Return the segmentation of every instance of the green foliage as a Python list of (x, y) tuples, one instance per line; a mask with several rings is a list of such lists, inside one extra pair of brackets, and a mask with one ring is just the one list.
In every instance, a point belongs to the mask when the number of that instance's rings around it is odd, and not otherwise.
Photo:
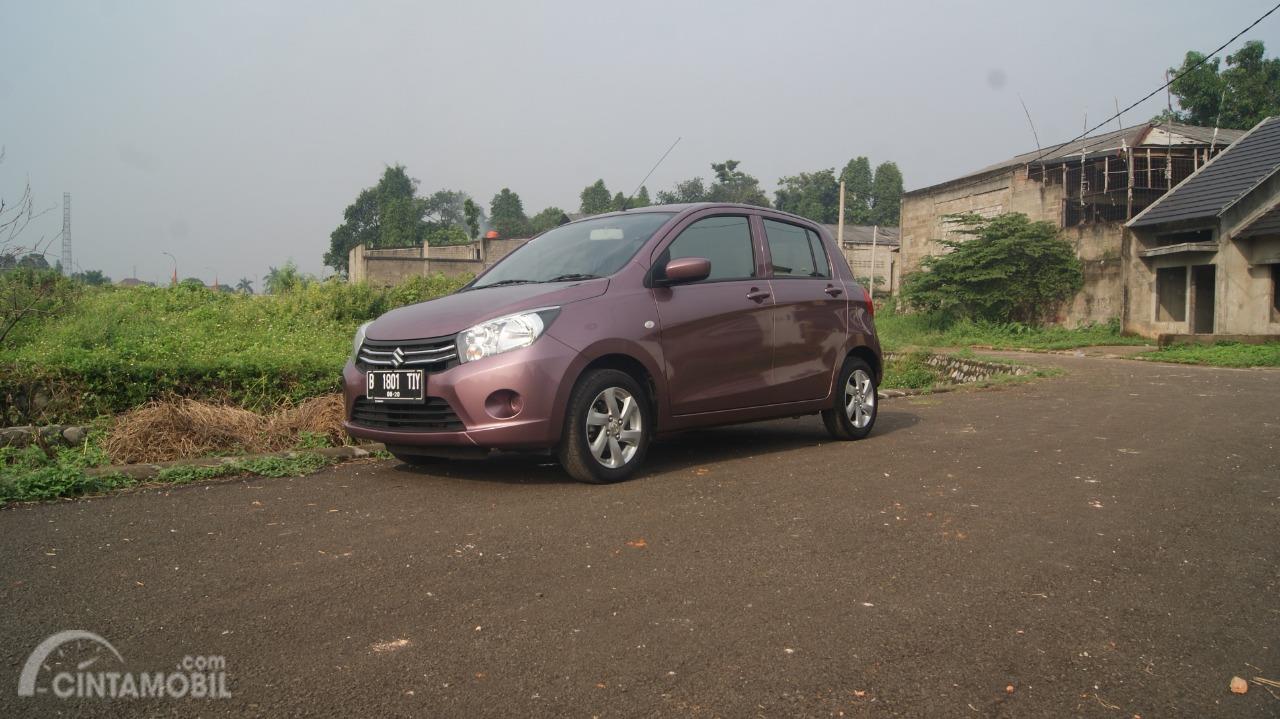
[(17, 412), (4, 398), (21, 396), (34, 387), (55, 389), (56, 402), (46, 409), (46, 421), (70, 422), (126, 410), (153, 399), (170, 395), (231, 402), (254, 409), (268, 409), (287, 399), (297, 401), (337, 390), (340, 369), (349, 353), (355, 326), (390, 309), (451, 293), (470, 278), (418, 277), (389, 290), (334, 280), (299, 285), (288, 291), (264, 297), (216, 293), (191, 288), (107, 287), (88, 290), (60, 315), (46, 319), (36, 332), (26, 332), (0, 351), (0, 412)]
[(846, 196), (845, 209), (845, 222), (857, 225), (872, 224), (871, 218), (873, 175), (868, 157), (860, 156), (849, 161), (843, 169), (840, 177), (845, 183)]
[(530, 221), (530, 230), (532, 234), (539, 234), (569, 221), (567, 214), (559, 208), (554, 206), (546, 208), (534, 216)]
[(89, 477), (84, 470), (107, 463), (107, 455), (100, 447), (104, 433), (95, 429), (79, 447), (46, 448), (34, 445), (20, 448), (14, 447), (0, 447), (0, 502), (37, 500), (107, 491), (128, 484), (132, 481), (122, 476)]
[(240, 293), (252, 295), (254, 293), (252, 281), (250, 279), (242, 277), (235, 286), (235, 290)]
[(1188, 364), (1196, 364), (1229, 367), (1280, 367), (1280, 342), (1270, 342), (1263, 344), (1247, 344), (1223, 341), (1210, 345), (1191, 344), (1171, 346), (1137, 356), (1141, 359)]
[(907, 389), (928, 389), (941, 380), (941, 376), (936, 369), (925, 363), (930, 353), (923, 351), (915, 351), (902, 355), (896, 356), (887, 360), (884, 369), (884, 377), (880, 388)]
[(737, 169), (740, 164), (738, 160), (727, 160), (721, 163), (712, 163), (711, 167), (716, 177), (716, 182), (710, 187), (708, 200), (715, 202), (730, 202), (769, 207), (770, 203), (757, 178)]
[(888, 351), (927, 347), (964, 347), (980, 345), (1003, 349), (1057, 350), (1099, 345), (1140, 345), (1148, 343), (1143, 338), (1121, 335), (1118, 321), (1069, 329), (1055, 325), (1039, 327), (1010, 322), (1002, 323), (950, 318), (939, 315), (919, 312), (905, 313), (898, 311), (895, 302), (890, 300), (878, 311), (875, 318), (878, 335), (883, 347)]
[(839, 215), (839, 185), (833, 170), (829, 169), (785, 177), (779, 179), (779, 188), (775, 193), (775, 205), (778, 209), (793, 213), (820, 223), (836, 223)]
[(628, 209), (647, 207), (652, 204), (649, 193), (646, 186), (641, 186), (636, 194), (627, 205)]
[(884, 162), (876, 167), (872, 186), (870, 218), (871, 224), (886, 226), (898, 226), (900, 218), (900, 203), (903, 190), (903, 177), (895, 162)]
[(23, 335), (39, 326), (40, 322), (61, 312), (78, 294), (80, 290), (78, 286), (53, 270), (24, 267), (14, 267), (0, 273), (0, 350), (20, 341)]
[(1082, 267), (1071, 245), (1060, 238), (1056, 226), (1047, 222), (1032, 222), (1024, 214), (1012, 213), (988, 219), (973, 215), (954, 215), (947, 218), (970, 239), (940, 241), (951, 252), (924, 258), (921, 270), (904, 278), (901, 295), (905, 304), (914, 309), (952, 319), (964, 318), (994, 322), (1017, 322), (1033, 326), (1051, 318), (1060, 304), (1074, 295), (1083, 285)]
[(482, 210), (469, 196), (464, 202), (464, 218), (469, 239), (474, 240), (479, 239)]
[(524, 212), (521, 200), (517, 194), (508, 188), (504, 188), (492, 198), (490, 209), (490, 223), (492, 228), (498, 232), (499, 238), (521, 238), (529, 236), (529, 221)]
[(702, 178), (698, 177), (678, 183), (672, 191), (658, 191), (657, 198), (659, 204), (683, 204), (710, 201), (710, 196)]
[[(1236, 52), (1226, 58), (1226, 68), (1222, 70), (1218, 58), (1205, 63), (1174, 82), (1170, 88), (1181, 109), (1173, 114), (1176, 120), (1194, 125), (1249, 129), (1267, 117), (1280, 114), (1280, 58), (1265, 58), (1265, 47), (1263, 41), (1248, 41)], [(1172, 74), (1181, 74), (1204, 59), (1203, 54), (1193, 51), (1187, 53), (1181, 67), (1169, 69)]]
[(461, 227), (454, 225), (443, 225), (434, 227), (428, 231), (424, 239), (427, 244), (433, 246), (438, 246), (460, 244), (465, 244), (470, 241), (466, 231)]
[(582, 190), (580, 194), (580, 212), (586, 215), (594, 215), (609, 212), (615, 209), (610, 193), (602, 179), (599, 179)]
[[(300, 272), (291, 258), (281, 267), (270, 267), (264, 281), (265, 290), (270, 294), (280, 294), (294, 291), (316, 281), (313, 277)], [(198, 287), (203, 288), (203, 283), (199, 283)], [(188, 282), (184, 280), (183, 285)]]
[(111, 279), (100, 270), (88, 270), (88, 271), (73, 273), (70, 279), (92, 286), (98, 286), (112, 283)]
[(246, 474), (267, 477), (304, 476), (332, 463), (330, 459), (316, 453), (300, 453), (293, 456), (272, 456), (250, 459), (234, 460), (211, 466), (180, 465), (161, 470), (153, 481), (166, 484), (184, 484), (209, 479)]

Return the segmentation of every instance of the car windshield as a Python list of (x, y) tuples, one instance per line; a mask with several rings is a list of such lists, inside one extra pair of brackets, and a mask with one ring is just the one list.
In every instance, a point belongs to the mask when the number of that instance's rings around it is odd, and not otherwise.
[(625, 265), (639, 249), (675, 213), (663, 212), (639, 212), (589, 219), (561, 226), (538, 236), (504, 258), (491, 270), (476, 281), (470, 289), (502, 285), (587, 279), (611, 275)]

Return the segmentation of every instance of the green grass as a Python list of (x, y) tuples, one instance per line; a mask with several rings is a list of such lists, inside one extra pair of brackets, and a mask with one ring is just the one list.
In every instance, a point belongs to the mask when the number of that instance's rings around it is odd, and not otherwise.
[[(416, 279), (388, 290), (336, 282), (315, 283), (284, 295), (254, 296), (218, 293), (196, 288), (104, 288), (83, 290), (59, 315), (25, 327), (0, 350), (0, 414), (11, 423), (72, 423), (120, 412), (165, 395), (230, 402), (253, 409), (268, 409), (286, 400), (296, 401), (338, 390), (340, 369), (349, 353), (355, 326), (396, 306), (437, 296), (457, 289), (467, 279), (436, 277)], [(6, 404), (5, 397), (21, 397), (37, 388), (56, 400), (35, 416), (19, 403)]]
[[(99, 431), (79, 447), (47, 451), (35, 445), (22, 448), (0, 448), (0, 503), (19, 501), (35, 501), (98, 494), (139, 485), (139, 481), (121, 474), (90, 475), (88, 470), (106, 463), (107, 458), (98, 445), (102, 436)], [(226, 476), (251, 475), (270, 477), (303, 476), (331, 463), (331, 459), (315, 453), (301, 453), (294, 456), (282, 457), (273, 456), (231, 461), (213, 466), (178, 466), (162, 469), (150, 483), (171, 484), (176, 485)]]
[(1221, 342), (1210, 345), (1176, 345), (1138, 355), (1139, 359), (1189, 364), (1209, 365), (1227, 367), (1280, 367), (1280, 341), (1261, 344), (1245, 344), (1233, 342)]
[(1127, 337), (1120, 334), (1118, 323), (1094, 325), (1073, 329), (1054, 326), (1038, 327), (1012, 323), (994, 323), (965, 320), (949, 322), (935, 316), (919, 313), (912, 314), (898, 313), (890, 306), (877, 313), (875, 320), (881, 343), (886, 351), (896, 351), (912, 348), (956, 347), (961, 348), (980, 345), (1001, 349), (1057, 350), (1096, 345), (1142, 345), (1150, 342), (1140, 337)]

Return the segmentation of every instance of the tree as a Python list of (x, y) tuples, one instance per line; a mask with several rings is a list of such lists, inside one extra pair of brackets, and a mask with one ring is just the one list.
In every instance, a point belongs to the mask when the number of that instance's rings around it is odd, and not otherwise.
[(913, 309), (936, 313), (948, 319), (966, 318), (990, 321), (1036, 324), (1052, 318), (1060, 304), (1074, 295), (1083, 285), (1082, 265), (1070, 243), (1060, 238), (1056, 227), (1050, 222), (1032, 222), (1022, 213), (1009, 213), (988, 219), (974, 214), (952, 215), (947, 218), (967, 239), (940, 241), (950, 252), (923, 258), (920, 270), (904, 278), (901, 294), (903, 302)]
[(672, 191), (658, 191), (657, 199), (660, 204), (680, 204), (702, 202), (709, 201), (709, 194), (702, 178), (697, 177), (678, 183)]
[(264, 279), (264, 283), (267, 293), (275, 295), (287, 293), (305, 286), (314, 280), (313, 278), (300, 272), (292, 258), (280, 267), (269, 267), (269, 271)]
[(469, 196), (464, 203), (464, 218), (466, 225), (469, 238), (473, 240), (479, 239), (482, 210)]
[(348, 271), (348, 257), (351, 249), (362, 244), (368, 247), (411, 247), (422, 243), (428, 228), (424, 216), (428, 206), (415, 196), (417, 181), (409, 177), (403, 164), (385, 168), (382, 178), (374, 187), (364, 189), (344, 212), (344, 222), (330, 234), (330, 248), (324, 256), (325, 264), (341, 272)]
[(1177, 121), (1203, 126), (1248, 129), (1267, 117), (1280, 114), (1280, 58), (1264, 58), (1265, 48), (1263, 41), (1248, 41), (1237, 52), (1226, 57), (1226, 68), (1220, 70), (1220, 61), (1215, 58), (1188, 72), (1189, 68), (1204, 60), (1204, 55), (1194, 51), (1188, 52), (1181, 67), (1168, 71), (1175, 75), (1187, 74), (1173, 82), (1171, 89), (1181, 109), (1173, 114)]
[(873, 177), (871, 166), (867, 157), (860, 156), (849, 161), (843, 169), (840, 177), (845, 183), (846, 198), (845, 203), (845, 222), (856, 225), (864, 225), (871, 224), (871, 216)]
[[(49, 269), (44, 254), (55, 238), (28, 239), (27, 229), (31, 222), (50, 210), (36, 210), (30, 185), (26, 184), (22, 192), (14, 202), (0, 196), (0, 348), (8, 340), (21, 333), (28, 323), (36, 318), (55, 314), (74, 298), (74, 285), (58, 273)], [(0, 147), (0, 164), (4, 164), (4, 150)]]
[(585, 188), (580, 194), (580, 211), (585, 215), (595, 215), (611, 211), (615, 208), (608, 189), (602, 178)]
[(522, 203), (518, 195), (508, 188), (504, 188), (493, 197), (490, 206), (490, 225), (503, 238), (521, 238), (529, 235), (529, 221), (523, 210)]
[(435, 246), (441, 246), (461, 244), (465, 244), (471, 240), (463, 228), (456, 225), (438, 225), (431, 228), (428, 232), (425, 238), (426, 245)]
[(94, 286), (98, 286), (111, 284), (111, 279), (100, 270), (89, 270), (72, 274), (71, 279), (78, 281), (86, 285)]
[(779, 188), (775, 193), (775, 206), (779, 209), (808, 218), (820, 223), (837, 223), (839, 211), (839, 186), (832, 168), (809, 173), (801, 173), (795, 176), (782, 177), (779, 181)]
[(539, 234), (553, 228), (557, 227), (570, 221), (567, 215), (562, 209), (552, 206), (545, 209), (538, 213), (530, 219), (530, 230), (531, 234)]
[(721, 163), (712, 163), (712, 168), (716, 176), (716, 182), (712, 184), (708, 193), (710, 201), (740, 203), (766, 207), (770, 206), (769, 201), (756, 178), (736, 169), (741, 162), (735, 160), (727, 160)]
[(651, 206), (652, 202), (648, 191), (646, 187), (642, 185), (636, 194), (628, 204), (628, 208), (638, 208)]
[(254, 294), (252, 281), (247, 278), (242, 277), (236, 285), (235, 287), (236, 291), (250, 295)]
[(872, 224), (883, 226), (898, 226), (900, 217), (900, 202), (903, 189), (903, 176), (894, 162), (884, 162), (876, 167), (871, 196), (871, 208), (870, 219)]

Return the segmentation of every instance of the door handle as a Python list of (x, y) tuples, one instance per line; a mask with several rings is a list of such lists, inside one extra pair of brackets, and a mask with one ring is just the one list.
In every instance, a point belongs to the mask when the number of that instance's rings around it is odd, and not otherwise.
[(842, 294), (843, 290), (833, 285), (829, 285), (824, 290), (828, 295), (834, 298)]
[(758, 303), (761, 302), (771, 296), (770, 292), (763, 291), (756, 288), (751, 288), (753, 289), (746, 294), (747, 299), (754, 301)]

